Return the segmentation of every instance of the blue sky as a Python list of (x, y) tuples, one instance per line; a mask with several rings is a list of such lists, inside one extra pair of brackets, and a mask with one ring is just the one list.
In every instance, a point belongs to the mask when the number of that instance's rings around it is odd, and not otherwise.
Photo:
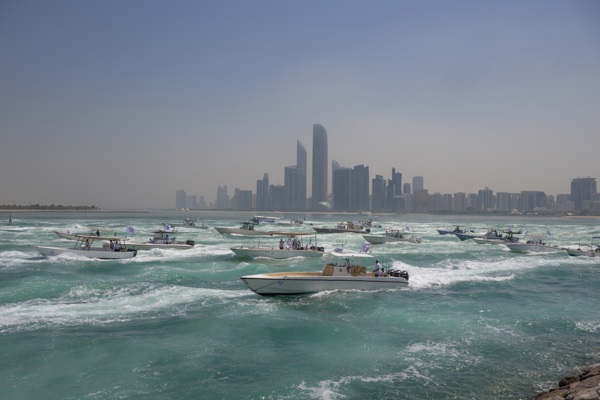
[(295, 164), (296, 139), (306, 145), (310, 170), (313, 123), (321, 123), (328, 131), (330, 161), (336, 159), (342, 166), (369, 165), (371, 174), (389, 178), (392, 167), (403, 173), (406, 182), (416, 175), (424, 176), (429, 193), (473, 192), (486, 186), (495, 191), (542, 190), (549, 194), (569, 193), (571, 178), (589, 176), (598, 178), (600, 137), (600, 2), (594, 1), (182, 1), (4, 1), (0, 3), (0, 204), (72, 204), (116, 208), (174, 207), (176, 188), (214, 200), (217, 186), (255, 190), (255, 182), (268, 172), (271, 183), (283, 184), (283, 167)]

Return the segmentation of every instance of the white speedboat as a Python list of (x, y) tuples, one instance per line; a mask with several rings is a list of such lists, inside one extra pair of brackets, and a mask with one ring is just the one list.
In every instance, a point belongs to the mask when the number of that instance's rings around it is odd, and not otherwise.
[(463, 234), (473, 233), (473, 230), (459, 225), (456, 225), (454, 229), (437, 229), (438, 233), (441, 235), (458, 234), (456, 233)]
[(253, 258), (260, 257), (278, 259), (285, 259), (295, 257), (321, 257), (324, 253), (324, 247), (317, 246), (316, 237), (313, 243), (303, 243), (301, 237), (305, 235), (313, 235), (310, 233), (303, 234), (301, 233), (290, 236), (286, 242), (281, 237), (278, 242), (273, 240), (270, 246), (261, 245), (259, 241), (256, 247), (245, 246), (233, 247), (231, 249), (237, 256)]
[(256, 215), (258, 216), (254, 216), (251, 220), (254, 224), (276, 223), (282, 220), (280, 219), (282, 218), (278, 217), (266, 216)]
[(578, 245), (578, 248), (565, 248), (569, 255), (573, 256), (596, 257), (600, 257), (600, 245), (594, 243), (595, 240), (600, 239), (600, 235), (592, 237), (592, 242), (590, 246), (589, 250), (580, 248), (582, 247)]
[(185, 242), (177, 241), (175, 236), (172, 235), (175, 232), (160, 230), (154, 232), (154, 236), (146, 242), (130, 242), (126, 245), (128, 249), (141, 250), (148, 250), (156, 248), (163, 249), (191, 249), (196, 243), (192, 240), (186, 240)]
[(168, 224), (172, 227), (181, 227), (188, 228), (203, 229), (207, 229), (210, 227), (203, 223), (199, 224), (197, 219), (185, 218), (180, 223)]
[(323, 271), (313, 272), (279, 272), (242, 276), (241, 279), (251, 290), (260, 295), (300, 295), (332, 290), (370, 290), (393, 289), (404, 287), (408, 285), (408, 273), (404, 271), (389, 270), (385, 275), (375, 277), (364, 264), (364, 260), (370, 260), (374, 257), (367, 253), (344, 253), (332, 252), (331, 256), (335, 259), (323, 266)]
[(230, 234), (248, 236), (290, 236), (296, 233), (293, 232), (264, 231), (255, 229), (255, 224), (251, 222), (242, 222), (242, 224), (239, 228), (227, 227), (214, 227), (216, 231), (222, 234)]
[[(62, 254), (74, 254), (90, 258), (107, 259), (128, 259), (136, 256), (137, 250), (128, 249), (124, 239), (108, 236), (106, 237), (94, 235), (78, 235), (74, 246), (69, 248), (46, 246), (33, 246), (38, 252), (47, 257), (52, 256), (56, 256)], [(93, 246), (94, 243), (100, 241), (105, 242), (100, 246)]]
[(507, 242), (503, 243), (513, 252), (524, 253), (533, 252), (531, 253), (552, 252), (561, 252), (565, 251), (565, 249), (556, 245), (551, 245), (543, 241), (541, 237), (532, 237), (530, 236), (526, 242), (516, 243), (511, 243)]
[(314, 230), (319, 233), (370, 233), (370, 228), (364, 228), (364, 226), (357, 223), (351, 222), (345, 222), (341, 222), (337, 224), (335, 228), (319, 227), (313, 227)]
[(464, 233), (454, 233), (461, 241), (472, 239), (485, 239), (487, 240), (482, 242), (486, 243), (490, 243), (490, 241), (497, 240), (501, 243), (506, 240), (509, 235), (512, 237), (516, 234), (520, 234), (522, 231), (515, 231), (511, 230), (499, 231), (493, 228), (491, 228), (484, 234)]
[(386, 230), (385, 235), (363, 235), (363, 238), (368, 242), (372, 244), (382, 244), (390, 242), (406, 242), (419, 244), (422, 243), (422, 238), (409, 234), (401, 230)]
[(499, 235), (492, 233), (488, 236), (480, 237), (476, 237), (472, 239), (478, 244), (496, 244), (519, 243), (520, 238), (515, 236), (512, 232), (509, 231)]

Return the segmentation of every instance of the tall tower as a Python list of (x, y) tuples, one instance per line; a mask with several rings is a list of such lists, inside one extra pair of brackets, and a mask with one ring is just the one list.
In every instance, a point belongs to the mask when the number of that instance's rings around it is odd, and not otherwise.
[(297, 165), (299, 180), (298, 178), (297, 201), (298, 210), (306, 210), (307, 188), (307, 152), (303, 144), (298, 140), (297, 143)]
[(414, 176), (412, 181), (412, 185), (413, 193), (424, 190), (424, 178), (421, 176)]
[(571, 182), (571, 199), (573, 202), (575, 211), (580, 211), (586, 208), (584, 203), (587, 201), (592, 200), (593, 196), (597, 193), (597, 186), (595, 178), (588, 177), (586, 178), (574, 178)]
[(312, 198), (311, 207), (315, 209), (319, 208), (319, 203), (328, 200), (328, 148), (327, 133), (324, 127), (319, 124), (313, 124), (313, 147), (312, 170)]

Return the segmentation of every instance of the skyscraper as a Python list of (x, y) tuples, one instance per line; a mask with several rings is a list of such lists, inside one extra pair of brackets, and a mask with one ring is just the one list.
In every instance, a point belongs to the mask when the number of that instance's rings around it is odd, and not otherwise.
[(580, 211), (585, 209), (584, 202), (592, 200), (593, 197), (597, 192), (596, 178), (587, 177), (589, 178), (576, 178), (572, 180), (571, 185), (571, 199), (573, 202), (575, 211)]
[(307, 152), (304, 145), (298, 140), (297, 143), (297, 166), (298, 170), (297, 195), (297, 202), (298, 210), (306, 210), (307, 188)]
[(377, 175), (372, 181), (372, 204), (371, 209), (375, 212), (381, 212), (386, 210), (387, 206), (386, 198), (387, 186), (386, 180), (381, 175)]
[(412, 185), (413, 193), (424, 190), (424, 178), (421, 176), (414, 176), (412, 180)]
[(332, 209), (338, 211), (350, 211), (350, 190), (353, 171), (349, 168), (341, 167), (335, 169), (333, 173), (332, 192)]
[(319, 124), (313, 124), (313, 144), (312, 167), (312, 197), (311, 208), (315, 209), (319, 209), (319, 203), (328, 200), (328, 148), (327, 133), (324, 127)]
[(353, 175), (350, 190), (350, 209), (354, 211), (366, 211), (370, 210), (369, 197), (369, 167), (361, 164), (353, 167)]
[(270, 206), (269, 195), (269, 182), (268, 173), (264, 173), (263, 180), (257, 180), (256, 191), (256, 210), (268, 210)]
[(176, 190), (176, 209), (182, 209), (186, 208), (186, 199), (187, 195), (185, 191), (186, 190), (181, 189), (180, 190)]
[(301, 142), (297, 140), (297, 162), (295, 166), (291, 166), (285, 167), (284, 174), (285, 198), (285, 209), (291, 211), (303, 211), (306, 207), (306, 195), (307, 179), (306, 175), (307, 159), (307, 153), (305, 148)]

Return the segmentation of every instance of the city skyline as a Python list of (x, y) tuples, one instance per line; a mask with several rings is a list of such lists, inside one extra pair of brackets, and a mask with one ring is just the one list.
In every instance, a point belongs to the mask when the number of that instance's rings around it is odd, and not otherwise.
[[(270, 184), (285, 184), (285, 167), (293, 165), (297, 140), (312, 148), (311, 130), (316, 123), (326, 128), (328, 146), (327, 179), (331, 180), (331, 159), (343, 167), (368, 166), (371, 179), (377, 175), (388, 176), (393, 167), (405, 177), (423, 176), (431, 193), (475, 192), (488, 186), (497, 192), (542, 191), (549, 194), (569, 193), (572, 178), (596, 177), (600, 94), (600, 53), (596, 50), (600, 39), (600, 2), (581, 0), (569, 2), (553, 0), (471, 2), (467, 0), (415, 2), (392, 1), (266, 2), (167, 3), (133, 0), (126, 2), (4, 2), (0, 16), (0, 45), (4, 55), (0, 75), (0, 204), (40, 204), (93, 205), (104, 209), (172, 208), (174, 191), (183, 188), (213, 203), (218, 186), (256, 191), (256, 181), (268, 172)], [(307, 161), (307, 198), (312, 196), (312, 153)]]
[[(404, 182), (402, 174), (393, 167), (389, 178), (377, 174), (373, 179), (369, 174), (369, 167), (364, 165), (356, 165), (352, 168), (341, 166), (336, 160), (332, 160), (331, 180), (332, 184), (326, 201), (316, 202), (306, 195), (306, 167), (298, 167), (306, 165), (306, 151), (301, 142), (297, 140), (297, 165), (285, 167), (286, 177), (284, 185), (269, 185), (268, 173), (264, 173), (263, 180), (257, 180), (256, 192), (235, 188), (235, 194), (230, 199), (226, 186), (219, 186), (217, 196), (221, 193), (228, 200), (217, 204), (206, 203), (203, 195), (201, 203), (196, 203), (197, 195), (188, 196), (192, 202), (182, 208), (179, 194), (185, 190), (177, 190), (176, 208), (223, 209), (267, 211), (316, 211), (321, 210), (361, 212), (359, 211), (388, 212), (485, 211), (499, 211), (503, 212), (545, 210), (556, 212), (591, 212), (597, 214), (600, 209), (600, 196), (597, 191), (596, 177), (572, 178), (570, 192), (554, 194), (541, 191), (524, 189), (512, 192), (500, 191), (495, 192), (487, 186), (475, 192), (454, 191), (450, 193), (430, 192), (424, 185), (424, 176), (412, 176), (412, 183)], [(319, 152), (319, 146), (314, 146), (313, 152)], [(321, 132), (325, 130), (321, 125), (316, 124)], [(323, 146), (322, 137), (316, 140)], [(243, 201), (238, 198), (243, 192)], [(288, 178), (291, 170), (293, 179)]]

